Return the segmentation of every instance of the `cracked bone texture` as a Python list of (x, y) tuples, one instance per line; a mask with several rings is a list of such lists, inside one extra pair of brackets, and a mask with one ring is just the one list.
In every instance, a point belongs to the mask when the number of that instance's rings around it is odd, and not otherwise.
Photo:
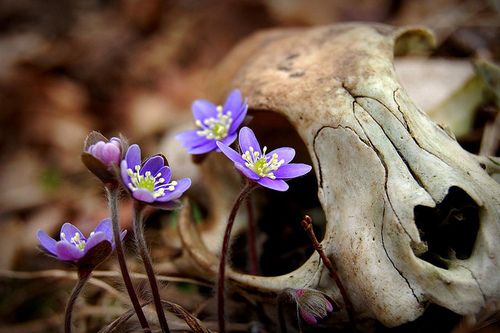
[[(220, 100), (232, 87), (238, 87), (248, 99), (250, 109), (281, 114), (290, 121), (306, 145), (318, 180), (318, 196), (327, 219), (325, 234), (322, 244), (327, 255), (333, 259), (354, 305), (358, 318), (373, 318), (388, 326), (396, 326), (417, 319), (431, 302), (463, 315), (476, 313), (488, 302), (500, 298), (500, 187), (480, 165), (477, 158), (462, 149), (458, 143), (417, 108), (397, 81), (393, 66), (393, 55), (424, 49), (433, 43), (431, 33), (419, 28), (396, 28), (375, 24), (341, 24), (323, 27), (273, 30), (256, 34), (244, 41), (223, 60), (211, 80), (212, 96)], [(420, 255), (428, 251), (428, 244), (422, 240), (415, 222), (414, 210), (416, 206), (436, 207), (446, 197), (451, 188), (460, 188), (479, 206), (479, 228), (471, 256), (462, 260), (450, 257), (447, 268), (441, 268), (421, 259)], [(341, 305), (342, 300), (335, 284), (315, 253), (303, 266), (283, 276), (263, 277), (248, 275), (229, 270), (228, 279), (251, 297), (271, 297), (284, 288), (317, 288), (332, 296)], [(203, 237), (191, 224), (187, 207), (181, 219), (180, 230), (187, 254), (176, 264), (186, 272), (210, 279), (215, 277), (217, 257), (203, 243)], [(216, 216), (228, 216), (227, 205), (218, 204), (227, 208), (227, 212), (219, 212)], [(337, 320), (345, 320), (345, 313), (340, 313)], [(223, 217), (216, 225), (225, 224)]]

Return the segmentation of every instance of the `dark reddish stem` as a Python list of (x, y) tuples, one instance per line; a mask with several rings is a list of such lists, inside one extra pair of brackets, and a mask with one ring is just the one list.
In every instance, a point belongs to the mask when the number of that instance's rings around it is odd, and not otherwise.
[(91, 270), (87, 271), (78, 271), (78, 280), (68, 300), (65, 311), (65, 315), (64, 332), (67, 333), (71, 333), (71, 326), (72, 316), (74, 305), (83, 288), (85, 284), (91, 276)]
[(138, 250), (143, 262), (147, 275), (151, 289), (153, 300), (162, 332), (166, 333), (170, 332), (163, 308), (159, 292), (159, 290), (151, 259), (149, 254), (144, 236), (144, 230), (142, 218), (142, 213), (144, 205), (134, 200), (134, 221), (133, 219), (135, 237)]
[(314, 248), (318, 253), (323, 263), (330, 273), (330, 277), (334, 280), (340, 292), (343, 299), (350, 323), (354, 328), (354, 318), (353, 307), (346, 290), (341, 281), (334, 266), (330, 260), (325, 253), (323, 249), (322, 245), (317, 239), (312, 226), (312, 219), (307, 214), (300, 223), (308, 235), (311, 241)]
[(256, 183), (251, 182), (247, 182), (236, 199), (229, 216), (224, 235), (220, 258), (218, 282), (217, 295), (218, 319), (219, 333), (226, 333), (225, 324), (225, 306), (224, 308), (225, 298), (224, 294), (225, 288), (225, 277), (226, 259), (230, 242), (231, 233), (237, 212), (241, 204), (246, 198), (252, 190), (256, 187)]
[(105, 187), (109, 205), (110, 207), (113, 233), (118, 261), (122, 276), (130, 299), (141, 326), (145, 333), (151, 332), (151, 330), (144, 314), (132, 282), (127, 266), (125, 258), (123, 246), (121, 241), (119, 221), (117, 204), (118, 204), (119, 189), (117, 184), (110, 183)]
[(247, 218), (248, 222), (247, 231), (247, 235), (248, 249), (250, 265), (250, 273), (254, 275), (259, 274), (258, 258), (256, 246), (256, 227), (253, 212), (253, 207), (251, 197), (248, 197), (246, 201), (247, 207)]

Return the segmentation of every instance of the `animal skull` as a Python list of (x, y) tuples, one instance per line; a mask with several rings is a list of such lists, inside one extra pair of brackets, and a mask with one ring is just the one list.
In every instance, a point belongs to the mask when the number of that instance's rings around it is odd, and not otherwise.
[[(327, 220), (323, 246), (328, 256), (332, 258), (345, 285), (358, 316), (375, 319), (390, 327), (412, 321), (422, 314), (427, 304), (434, 303), (463, 315), (476, 313), (488, 302), (500, 298), (500, 187), (487, 173), (474, 156), (464, 151), (452, 136), (433, 122), (414, 105), (395, 77), (392, 56), (428, 46), (433, 37), (423, 29), (395, 29), (384, 25), (342, 24), (323, 27), (277, 30), (259, 33), (242, 42), (220, 65), (211, 83), (217, 89), (212, 95), (220, 100), (233, 87), (238, 87), (249, 100), (249, 110), (281, 114), (291, 123), (307, 147), (318, 181), (318, 196)], [(211, 189), (209, 199), (216, 210), (211, 216), (216, 233), (200, 234), (191, 221), (189, 206), (183, 210), (179, 229), (185, 254), (175, 262), (179, 271), (202, 277), (215, 277), (218, 260), (214, 253), (218, 253), (227, 216), (239, 186), (238, 178), (227, 183), (219, 154), (211, 154), (201, 167)], [(342, 303), (337, 287), (315, 252), (299, 269), (281, 276), (265, 277), (243, 274), (230, 269), (227, 275), (232, 284), (252, 297), (274, 296), (285, 288), (315, 288), (323, 291)]]

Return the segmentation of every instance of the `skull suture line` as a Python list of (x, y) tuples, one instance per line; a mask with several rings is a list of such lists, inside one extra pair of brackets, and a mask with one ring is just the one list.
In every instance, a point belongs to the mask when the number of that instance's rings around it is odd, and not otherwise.
[[(250, 109), (277, 113), (287, 118), (305, 143), (313, 162), (318, 181), (318, 196), (327, 219), (325, 234), (322, 243), (327, 254), (333, 258), (359, 316), (376, 319), (388, 326), (395, 326), (413, 320), (422, 314), (427, 304), (434, 303), (460, 314), (476, 313), (489, 301), (499, 300), (500, 294), (500, 187), (483, 169), (475, 158), (461, 148), (454, 138), (433, 122), (414, 105), (396, 79), (392, 62), (393, 56), (425, 45), (432, 37), (423, 29), (396, 29), (381, 25), (342, 24), (316, 28), (277, 30), (256, 34), (240, 44), (220, 65), (211, 85), (217, 89), (213, 95), (220, 98), (233, 87), (238, 87), (249, 99)], [(317, 288), (334, 297), (341, 304), (338, 290), (315, 253), (305, 264), (289, 274), (273, 277), (260, 277), (228, 271), (230, 281), (250, 296), (274, 295), (285, 288)], [(179, 226), (185, 254), (177, 263), (178, 270), (205, 277), (209, 271), (216, 275), (217, 250), (204, 234), (200, 235), (190, 221), (189, 211), (185, 209)], [(220, 192), (209, 194), (217, 207), (215, 231), (223, 229), (232, 198), (222, 197)], [(223, 176), (209, 180), (214, 188), (228, 187)], [(205, 162), (210, 165), (216, 157), (210, 158)]]

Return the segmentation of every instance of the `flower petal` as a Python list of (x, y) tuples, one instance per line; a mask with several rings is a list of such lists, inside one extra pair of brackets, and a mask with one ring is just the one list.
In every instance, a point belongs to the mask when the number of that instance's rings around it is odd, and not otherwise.
[(216, 142), (217, 146), (222, 152), (225, 155), (232, 161), (235, 163), (238, 163), (244, 165), (245, 162), (239, 153), (234, 150), (225, 144), (221, 142)]
[(128, 164), (126, 160), (122, 160), (122, 161), (120, 165), (120, 170), (122, 181), (127, 189), (129, 191), (128, 184), (132, 182), (131, 181), (130, 177), (128, 174)]
[(265, 177), (263, 177), (257, 181), (257, 183), (265, 187), (275, 190), (283, 192), (287, 190), (288, 190), (289, 186), (288, 185), (285, 181), (279, 179), (275, 179), (275, 180)]
[(288, 164), (280, 166), (274, 173), (274, 174), (277, 178), (284, 179), (289, 179), (301, 176), (307, 174), (310, 170), (311, 172), (312, 167), (308, 165), (300, 163), (290, 163), (292, 164)]
[(242, 123), (246, 117), (247, 113), (248, 106), (245, 100), (245, 103), (237, 113), (233, 112), (233, 122), (232, 122), (228, 132), (230, 133), (235, 132), (236, 132), (238, 128)]
[(136, 144), (132, 144), (128, 149), (126, 154), (125, 159), (127, 162), (128, 168), (131, 168), (133, 171), (136, 165), (141, 165), (141, 152), (140, 147)]
[[(80, 234), (79, 235), (82, 240), (86, 240), (86, 239), (79, 229), (70, 223), (64, 223), (61, 229), (61, 240), (62, 242), (65, 238), (67, 242), (70, 242), (71, 238), (73, 238), (76, 234)], [(65, 237), (62, 236), (63, 232), (65, 236)]]
[(160, 173), (161, 173), (161, 178), (165, 179), (163, 184), (166, 184), (170, 182), (171, 178), (171, 172), (169, 167), (168, 166), (164, 166), (157, 172)]
[(75, 261), (83, 257), (84, 253), (85, 252), (80, 250), (80, 249), (66, 241), (60, 241), (56, 243), (56, 247), (55, 249), (58, 259), (65, 261)]
[[(113, 243), (113, 236), (112, 223), (111, 219), (107, 218), (101, 221), (94, 230), (94, 233), (102, 232), (106, 235), (106, 239), (112, 243)], [(92, 237), (89, 237), (89, 241), (90, 239)]]
[(148, 158), (145, 162), (141, 168), (140, 173), (142, 175), (144, 175), (147, 171), (151, 172), (151, 175), (155, 176), (162, 167), (164, 166), (165, 162), (162, 156), (158, 155), (154, 155), (154, 156)]
[(108, 240), (110, 239), (107, 239), (107, 235), (103, 232), (94, 232), (88, 239), (85, 245), (84, 252), (85, 253), (86, 253), (99, 243), (103, 241), (107, 241), (111, 244), (113, 244), (114, 243)]
[(235, 167), (246, 177), (252, 180), (257, 180), (261, 177), (260, 176), (256, 174), (253, 170), (251, 170), (244, 165), (243, 165), (239, 163), (235, 163)]
[(307, 312), (302, 309), (300, 309), (300, 313), (302, 317), (309, 325), (313, 325), (317, 324), (317, 319), (311, 314)]
[(138, 190), (132, 191), (132, 197), (137, 200), (140, 201), (148, 203), (152, 203), (155, 199), (152, 193), (149, 191), (145, 189), (136, 189)]
[(208, 140), (205, 136), (201, 136), (197, 134), (198, 130), (188, 130), (190, 131), (185, 131), (177, 134), (175, 137), (177, 140), (181, 142), (183, 146), (187, 148), (191, 148), (202, 144)]
[(202, 99), (198, 99), (193, 102), (192, 107), (192, 111), (193, 115), (196, 120), (200, 120), (202, 124), (204, 119), (217, 116), (216, 105), (212, 103), (209, 101)]
[(239, 145), (243, 154), (247, 151), (250, 151), (250, 147), (252, 147), (254, 151), (261, 153), (260, 145), (256, 138), (254, 133), (250, 128), (246, 127), (242, 127), (240, 130), (239, 135)]
[(207, 153), (216, 149), (216, 142), (215, 140), (207, 139), (205, 143), (196, 147), (191, 148), (188, 152), (188, 153), (193, 154), (202, 154)]
[(329, 301), (325, 299), (325, 305), (327, 312), (332, 312), (333, 310), (333, 306)]
[(43, 248), (43, 249), (51, 254), (56, 255), (56, 240), (51, 237), (46, 233), (42, 230), (38, 230), (37, 235), (38, 241), (39, 239), (40, 244)]
[(116, 166), (120, 160), (120, 156), (121, 152), (119, 147), (112, 143), (109, 143), (104, 145), (102, 149), (101, 153), (98, 157), (102, 162), (108, 166), (115, 164)]
[(191, 179), (187, 178), (184, 178), (177, 181), (178, 184), (176, 185), (174, 190), (170, 191), (166, 190), (165, 195), (161, 197), (156, 199), (157, 202), (166, 202), (175, 200), (181, 197), (184, 192), (191, 186)]
[(217, 142), (220, 142), (224, 144), (229, 146), (229, 145), (233, 143), (237, 137), (237, 133), (231, 133), (233, 134), (228, 134), (225, 138)]
[(234, 116), (236, 114), (235, 113), (240, 111), (241, 106), (242, 102), (242, 97), (241, 92), (237, 89), (235, 89), (231, 91), (226, 100), (223, 107), (224, 113), (226, 113), (230, 110)]
[(274, 150), (266, 154), (266, 156), (271, 156), (276, 153), (278, 156), (278, 161), (283, 160), (284, 160), (284, 164), (287, 164), (294, 158), (295, 154), (295, 150), (292, 148), (287, 147), (283, 147)]

